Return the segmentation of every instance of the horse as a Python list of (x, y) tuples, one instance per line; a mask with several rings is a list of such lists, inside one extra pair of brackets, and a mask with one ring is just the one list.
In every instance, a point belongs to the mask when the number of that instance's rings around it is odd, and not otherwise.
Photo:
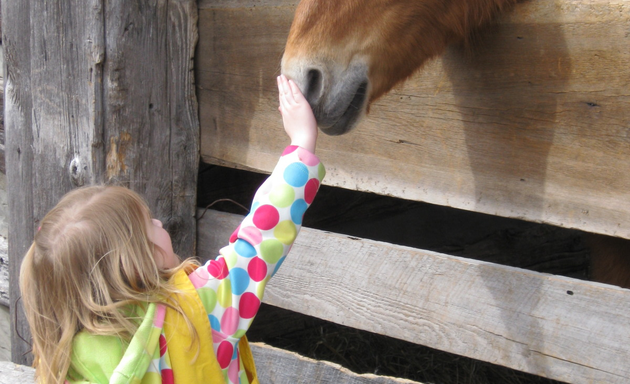
[(459, 41), (467, 41), (473, 31), (488, 23), (497, 15), (513, 6), (519, 0), (302, 0), (298, 6), (290, 30), (281, 63), (281, 72), (295, 81), (306, 97), (312, 107), (321, 130), (328, 135), (342, 135), (352, 130), (369, 109), (370, 104), (415, 73), (426, 61), (441, 54), (449, 44)]
[[(281, 72), (296, 82), (312, 107), (321, 131), (329, 135), (342, 135), (351, 131), (368, 111), (370, 104), (418, 71), (427, 60), (440, 55), (448, 45), (460, 41), (468, 42), (473, 32), (492, 21), (497, 15), (508, 10), (521, 0), (300, 0), (289, 33), (281, 63)], [(630, 241), (597, 234), (583, 233), (583, 242), (591, 251), (591, 279), (600, 282), (630, 288)]]

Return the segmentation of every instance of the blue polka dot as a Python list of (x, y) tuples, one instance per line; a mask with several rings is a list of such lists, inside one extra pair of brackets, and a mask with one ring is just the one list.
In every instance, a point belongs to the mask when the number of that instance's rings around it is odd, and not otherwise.
[(251, 207), (250, 212), (254, 212), (256, 209), (260, 204), (261, 203), (257, 201), (253, 203)]
[(243, 257), (250, 258), (256, 255), (257, 253), (255, 249), (251, 244), (244, 240), (240, 239), (238, 239), (235, 244), (234, 247), (235, 251), (241, 256)]
[(303, 216), (308, 207), (308, 205), (305, 200), (301, 199), (299, 199), (294, 202), (290, 209), (292, 221), (297, 225), (301, 225)]
[(232, 355), (232, 360), (235, 360), (237, 358), (238, 354), (238, 348), (234, 348), (233, 357)]
[(250, 279), (249, 275), (245, 269), (239, 268), (232, 268), (229, 273), (230, 276), (232, 293), (235, 295), (240, 295), (245, 292), (250, 283)]
[(211, 325), (211, 328), (216, 331), (219, 332), (221, 331), (221, 327), (219, 319), (213, 315), (208, 315), (209, 320)]
[(301, 163), (291, 163), (285, 170), (283, 176), (284, 180), (290, 185), (294, 187), (301, 187), (305, 185), (309, 178), (309, 174), (307, 166)]
[(283, 263), (286, 258), (286, 257), (287, 256), (283, 257), (277, 262), (274, 270), (272, 274), (273, 277), (277, 272)]

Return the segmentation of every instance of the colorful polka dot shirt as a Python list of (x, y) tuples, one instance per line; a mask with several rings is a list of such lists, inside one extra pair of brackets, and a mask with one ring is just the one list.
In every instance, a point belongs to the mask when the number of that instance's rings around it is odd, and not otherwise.
[(189, 277), (204, 305), (212, 328), (214, 352), (229, 384), (248, 384), (247, 376), (244, 372), (238, 349), (238, 342), (248, 329), (260, 306), (266, 284), (282, 265), (301, 227), (303, 215), (314, 199), (325, 173), (324, 167), (315, 155), (301, 147), (289, 146), (284, 151), (274, 171), (258, 190), (254, 198), (251, 211), (232, 235), (227, 246), (220, 251), (220, 256), (194, 271)]

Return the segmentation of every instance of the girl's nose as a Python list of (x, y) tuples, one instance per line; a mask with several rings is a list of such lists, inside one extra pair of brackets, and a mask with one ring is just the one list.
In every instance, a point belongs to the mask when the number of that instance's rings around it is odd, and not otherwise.
[(157, 219), (152, 219), (153, 224), (158, 227), (163, 228), (163, 225), (161, 221)]

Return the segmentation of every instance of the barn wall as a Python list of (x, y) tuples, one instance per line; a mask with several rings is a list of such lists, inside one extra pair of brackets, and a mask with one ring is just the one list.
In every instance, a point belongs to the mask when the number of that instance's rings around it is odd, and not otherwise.
[[(627, 164), (630, 157), (630, 96), (628, 92), (630, 73), (630, 3), (604, 0), (556, 0), (548, 2), (535, 0), (521, 4), (498, 20), (498, 24), (481, 33), (472, 53), (462, 47), (452, 47), (404, 84), (374, 104), (367, 119), (345, 137), (321, 137), (317, 149), (328, 169), (326, 184), (498, 215), (551, 224), (630, 239), (630, 202), (627, 198), (630, 182)], [(274, 166), (276, 153), (286, 144), (277, 110), (275, 79), (296, 1), (226, 1), (200, 1), (200, 40), (197, 61), (202, 157), (207, 162), (267, 172)]]
[(31, 244), (38, 223), (64, 193), (84, 185), (108, 183), (123, 185), (144, 194), (155, 216), (162, 220), (173, 236), (174, 248), (185, 256), (194, 254), (196, 224), (194, 218), (198, 161), (198, 117), (192, 67), (197, 34), (197, 9), (195, 0), (161, 0), (148, 4), (120, 1), (2, 1), (5, 89), (5, 147), (9, 213), (8, 251), (10, 263), (12, 330), (12, 360), (23, 364), (30, 360), (29, 329), (18, 300), (20, 296), (18, 281), (21, 260)]
[[(630, 74), (630, 3), (601, 0), (535, 0), (522, 3), (479, 35), (474, 49), (453, 46), (408, 81), (372, 105), (370, 115), (350, 134), (340, 137), (321, 136), (317, 151), (328, 170), (325, 184), (511, 218), (516, 218), (630, 239), (630, 175), (626, 170), (630, 152), (630, 97), (628, 93)], [(356, 238), (304, 229), (286, 264), (267, 288), (266, 302), (289, 310), (559, 380), (575, 383), (627, 382), (630, 374), (618, 356), (625, 356), (628, 312), (620, 307), (629, 299), (627, 290)], [(200, 114), (202, 159), (209, 163), (269, 173), (286, 142), (277, 108), (275, 77), (297, 1), (280, 0), (202, 0), (198, 3), (200, 39), (196, 60)], [(220, 214), (210, 214), (198, 224), (201, 256), (212, 257), (240, 219)]]
[[(303, 228), (292, 249), (291, 254), (266, 288), (264, 302), (275, 306), (347, 326), (396, 338), (564, 382), (575, 383), (607, 382), (620, 384), (630, 380), (630, 368), (625, 363), (630, 335), (630, 311), (625, 304), (630, 298), (630, 290), (611, 286), (534, 272), (417, 249), (311, 229)], [(199, 222), (199, 249), (203, 258), (214, 257), (244, 217), (237, 215), (208, 210)]]

